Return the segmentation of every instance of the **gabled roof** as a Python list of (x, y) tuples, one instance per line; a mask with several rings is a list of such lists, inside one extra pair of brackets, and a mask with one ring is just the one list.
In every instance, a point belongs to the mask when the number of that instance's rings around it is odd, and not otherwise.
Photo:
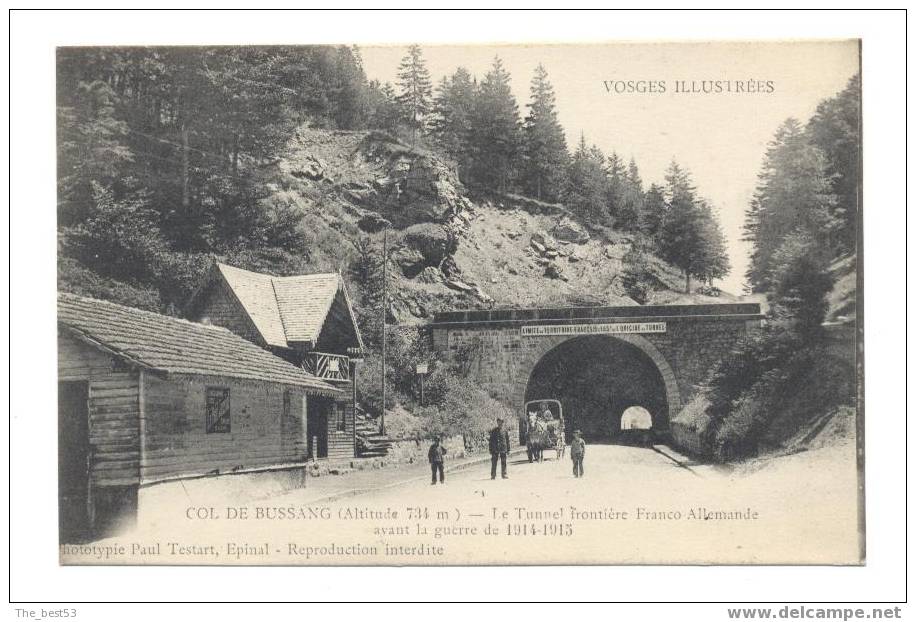
[(287, 340), (282, 321), (271, 276), (248, 271), (222, 264), (216, 264), (216, 269), (236, 296), (256, 328), (266, 343), (271, 346), (288, 347)]
[(309, 343), (314, 347), (325, 322), (338, 294), (342, 295), (356, 339), (352, 347), (363, 348), (361, 337), (342, 277), (336, 273), (325, 273), (280, 277), (253, 272), (223, 264), (217, 263), (207, 283), (218, 277), (230, 288), (267, 345), (288, 348), (293, 343)]
[(335, 395), (338, 390), (314, 376), (224, 328), (202, 324), (67, 293), (58, 293), (58, 325), (74, 337), (141, 367), (166, 374), (215, 376), (275, 383), (302, 387), (312, 394)]

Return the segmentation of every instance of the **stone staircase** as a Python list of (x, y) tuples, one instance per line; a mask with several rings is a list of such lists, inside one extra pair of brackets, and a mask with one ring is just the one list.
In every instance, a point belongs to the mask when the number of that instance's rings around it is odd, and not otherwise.
[(368, 416), (362, 409), (357, 409), (356, 418), (357, 453), (359, 458), (365, 458), (386, 457), (392, 443), (390, 438), (386, 435), (380, 432), (377, 420)]

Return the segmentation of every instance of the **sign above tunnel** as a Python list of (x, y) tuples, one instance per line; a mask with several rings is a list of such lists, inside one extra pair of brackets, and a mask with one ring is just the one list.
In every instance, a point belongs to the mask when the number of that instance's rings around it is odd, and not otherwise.
[(634, 323), (606, 323), (584, 324), (546, 325), (535, 325), (521, 326), (521, 336), (546, 336), (569, 335), (608, 334), (643, 333), (665, 333), (667, 329), (666, 322), (636, 322)]

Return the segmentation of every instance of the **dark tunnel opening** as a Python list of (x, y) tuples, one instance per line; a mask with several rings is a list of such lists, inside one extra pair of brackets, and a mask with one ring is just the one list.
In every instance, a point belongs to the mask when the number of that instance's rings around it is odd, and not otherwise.
[(668, 407), (666, 389), (661, 373), (652, 359), (637, 346), (610, 336), (584, 336), (567, 340), (544, 355), (534, 367), (527, 384), (525, 400), (558, 399), (562, 404), (567, 437), (571, 437), (573, 430), (581, 429), (586, 442), (611, 443), (628, 443), (634, 430), (621, 430), (621, 417), (629, 407), (643, 407), (651, 416), (652, 431), (668, 430)]

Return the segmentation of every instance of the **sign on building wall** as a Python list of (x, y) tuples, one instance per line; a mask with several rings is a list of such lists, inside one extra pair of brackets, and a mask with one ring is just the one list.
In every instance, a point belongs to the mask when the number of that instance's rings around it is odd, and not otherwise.
[(521, 326), (521, 336), (585, 335), (590, 334), (613, 334), (636, 333), (666, 333), (666, 322), (638, 322), (636, 323), (614, 323), (592, 324), (552, 325)]

